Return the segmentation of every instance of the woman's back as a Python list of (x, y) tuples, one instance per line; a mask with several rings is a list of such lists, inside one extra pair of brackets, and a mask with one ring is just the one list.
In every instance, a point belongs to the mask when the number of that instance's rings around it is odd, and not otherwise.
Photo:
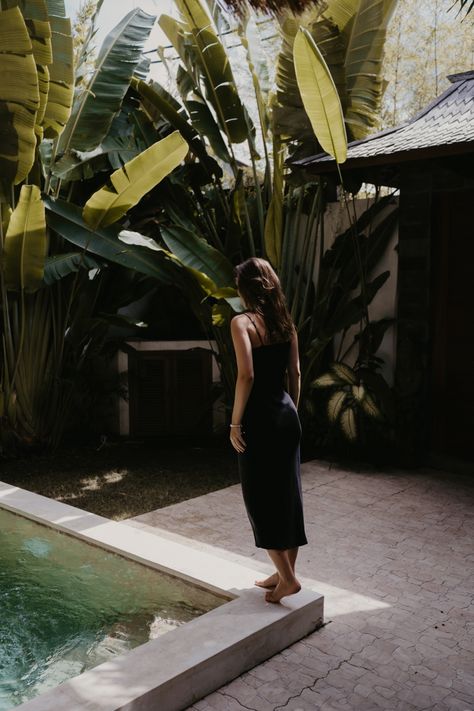
[(253, 386), (255, 391), (275, 394), (281, 393), (285, 387), (285, 378), (288, 364), (290, 348), (290, 341), (263, 345), (252, 348), (252, 356), (254, 372), (254, 384)]

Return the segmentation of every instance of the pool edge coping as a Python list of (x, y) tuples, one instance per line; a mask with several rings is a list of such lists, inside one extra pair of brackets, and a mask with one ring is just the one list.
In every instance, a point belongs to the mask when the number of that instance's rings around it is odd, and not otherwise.
[[(262, 591), (253, 586), (255, 570), (146, 531), (123, 522), (114, 521), (0, 481), (0, 507), (77, 538), (191, 583), (229, 600), (224, 604), (172, 631), (83, 673), (15, 708), (26, 711), (48, 711), (52, 708), (66, 708), (70, 711), (112, 711), (155, 708), (158, 694), (161, 711), (179, 711), (321, 626), (323, 622), (324, 597), (318, 593), (306, 590), (278, 605), (262, 602)], [(123, 681), (111, 684), (105, 680), (111, 674)], [(202, 654), (196, 647), (204, 640)], [(89, 688), (93, 688), (94, 699), (90, 698)], [(182, 646), (188, 657), (182, 659)], [(142, 683), (138, 685), (137, 674), (141, 675)]]

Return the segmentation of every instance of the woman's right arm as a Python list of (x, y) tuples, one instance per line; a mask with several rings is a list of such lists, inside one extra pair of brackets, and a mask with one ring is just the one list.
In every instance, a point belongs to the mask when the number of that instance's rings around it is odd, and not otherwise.
[(300, 387), (301, 377), (298, 344), (298, 336), (295, 328), (291, 341), (289, 360), (287, 371), (288, 377), (288, 392), (296, 408), (298, 408), (300, 393)]
[(238, 372), (236, 382), (234, 402), (232, 414), (230, 435), (231, 443), (238, 452), (242, 453), (245, 449), (245, 444), (240, 426), (242, 419), (253, 384), (254, 375), (251, 345), (245, 322), (241, 316), (235, 316), (231, 322), (231, 333), (236, 357)]

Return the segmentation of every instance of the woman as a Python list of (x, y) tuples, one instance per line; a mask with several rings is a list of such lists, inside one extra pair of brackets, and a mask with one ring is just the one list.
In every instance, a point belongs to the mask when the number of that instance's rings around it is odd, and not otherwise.
[[(239, 470), (244, 500), (254, 534), (256, 546), (266, 549), (277, 571), (267, 579), (255, 582), (259, 587), (268, 588), (265, 598), (268, 602), (277, 603), (285, 596), (296, 593), (302, 588), (295, 575), (295, 565), (299, 546), (307, 543), (304, 527), (299, 468), (299, 448), (301, 429), (297, 411), (300, 388), (300, 376), (297, 334), (288, 311), (278, 277), (268, 262), (258, 258), (251, 258), (236, 267), (236, 285), (247, 312), (232, 318), (231, 329), (238, 370), (230, 432), (231, 443), (238, 453)], [(285, 391), (285, 375), (289, 386)]]

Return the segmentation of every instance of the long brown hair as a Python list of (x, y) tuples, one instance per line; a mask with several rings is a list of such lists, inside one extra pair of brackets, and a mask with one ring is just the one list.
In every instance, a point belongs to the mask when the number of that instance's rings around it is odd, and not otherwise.
[(236, 285), (248, 309), (260, 315), (265, 323), (269, 341), (286, 341), (290, 339), (294, 331), (294, 326), (288, 310), (279, 279), (269, 262), (260, 258), (252, 257), (240, 264), (235, 269)]

